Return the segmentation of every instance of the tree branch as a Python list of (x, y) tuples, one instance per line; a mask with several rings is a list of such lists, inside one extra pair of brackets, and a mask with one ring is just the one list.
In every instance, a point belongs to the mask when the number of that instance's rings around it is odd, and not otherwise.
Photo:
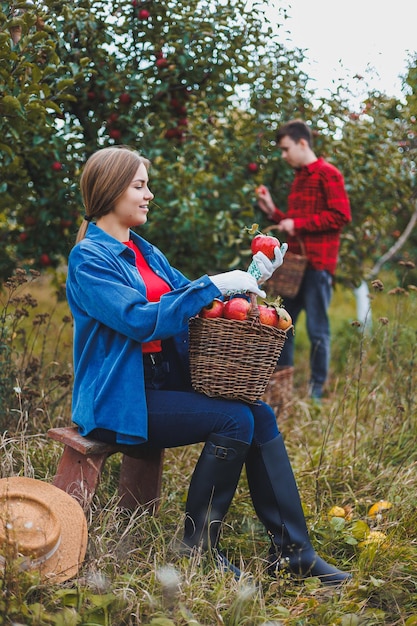
[[(365, 279), (369, 280), (373, 279), (379, 272), (384, 263), (390, 260), (405, 243), (410, 235), (417, 221), (417, 202), (415, 208), (406, 227), (403, 232), (393, 246), (383, 255), (380, 258), (374, 266), (367, 275)], [(416, 200), (416, 192), (412, 195), (412, 200)]]

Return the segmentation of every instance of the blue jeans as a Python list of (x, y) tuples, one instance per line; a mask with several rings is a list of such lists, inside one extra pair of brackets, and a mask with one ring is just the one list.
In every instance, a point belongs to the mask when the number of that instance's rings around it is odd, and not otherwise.
[[(284, 299), (284, 305), (292, 318), (294, 326), (301, 311), (305, 309), (307, 333), (311, 344), (310, 355), (310, 396), (320, 398), (322, 394), (322, 388), (327, 378), (330, 359), (330, 326), (328, 314), (332, 293), (332, 275), (326, 271), (307, 269), (304, 276), (299, 292), (295, 298)], [(289, 333), (279, 360), (279, 365), (285, 365), (290, 366), (294, 364), (294, 336)]]
[(254, 442), (261, 444), (273, 439), (278, 435), (278, 431), (275, 414), (269, 406), (262, 402), (252, 405), (241, 402), (208, 397), (202, 394), (191, 391), (181, 391), (147, 390), (148, 420), (148, 442), (153, 446), (164, 448), (181, 446), (204, 441), (212, 434), (217, 434), (249, 443)]
[[(145, 358), (144, 363), (147, 406), (148, 410), (148, 441), (146, 445), (159, 448), (172, 448), (206, 441), (211, 434), (217, 434), (248, 443), (254, 442), (261, 445), (275, 438), (279, 433), (275, 415), (271, 407), (262, 401), (252, 404), (218, 398), (212, 398), (193, 391), (186, 378), (179, 376), (178, 364), (168, 359), (155, 364)], [(89, 434), (94, 438), (110, 443), (115, 442), (115, 432), (103, 429), (96, 429)]]

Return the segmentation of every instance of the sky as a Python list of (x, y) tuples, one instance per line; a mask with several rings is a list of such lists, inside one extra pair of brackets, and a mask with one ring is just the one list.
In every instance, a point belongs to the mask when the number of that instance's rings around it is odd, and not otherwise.
[(287, 47), (304, 49), (309, 61), (302, 67), (312, 79), (310, 86), (316, 89), (320, 95), (329, 95), (327, 90), (334, 80), (336, 84), (344, 83), (356, 90), (365, 82), (351, 79), (356, 74), (364, 76), (371, 88), (379, 90), (390, 96), (402, 97), (400, 74), (405, 74), (409, 55), (417, 52), (417, 0), (350, 0), (346, 3), (335, 0), (280, 0), (276, 2), (270, 2), (265, 12), (273, 22), (278, 11), (273, 5), (286, 8), (288, 17), (280, 30), (281, 38), (284, 30)]

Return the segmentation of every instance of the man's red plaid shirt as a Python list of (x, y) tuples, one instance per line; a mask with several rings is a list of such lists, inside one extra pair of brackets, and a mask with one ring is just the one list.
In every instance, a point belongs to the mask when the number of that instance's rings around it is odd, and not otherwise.
[(337, 168), (320, 157), (314, 162), (297, 170), (293, 181), (288, 199), (288, 209), (285, 213), (276, 208), (270, 219), (278, 223), (283, 219), (288, 218), (293, 219), (296, 237), (288, 237), (289, 250), (300, 254), (300, 247), (297, 239), (297, 235), (303, 240), (310, 267), (319, 270), (328, 270), (333, 276), (337, 265), (340, 242), (340, 233), (344, 225), (351, 221), (350, 203), (345, 189), (343, 177)]

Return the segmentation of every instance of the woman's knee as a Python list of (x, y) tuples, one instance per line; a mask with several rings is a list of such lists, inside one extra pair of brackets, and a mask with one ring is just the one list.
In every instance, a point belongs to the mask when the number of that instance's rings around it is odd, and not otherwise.
[(255, 421), (254, 416), (249, 406), (239, 403), (236, 406), (237, 410), (233, 412), (233, 419), (235, 423), (235, 438), (248, 443), (252, 442), (254, 431), (255, 425)]
[(268, 404), (261, 402), (253, 407), (254, 421), (254, 435), (253, 439), (259, 446), (275, 438), (279, 433), (276, 416), (272, 408)]

